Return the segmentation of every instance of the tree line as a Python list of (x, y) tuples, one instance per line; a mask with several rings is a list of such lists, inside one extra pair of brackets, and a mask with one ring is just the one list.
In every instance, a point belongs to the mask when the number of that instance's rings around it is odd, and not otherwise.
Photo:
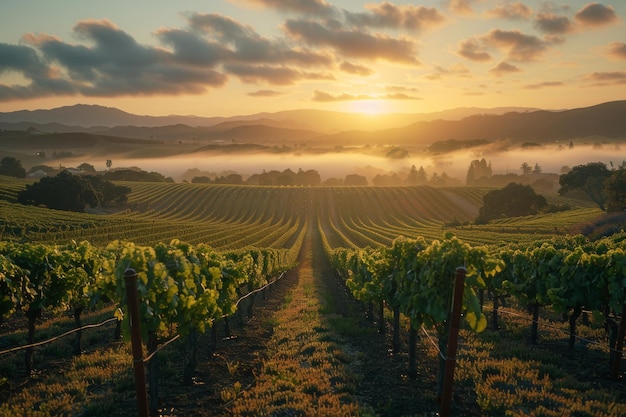
[[(376, 174), (371, 180), (371, 184), (366, 176), (358, 174), (349, 174), (342, 178), (333, 177), (322, 181), (321, 176), (317, 170), (304, 170), (300, 169), (296, 172), (288, 168), (282, 171), (275, 170), (265, 171), (251, 175), (246, 179), (240, 174), (233, 172), (223, 175), (196, 175), (192, 177), (190, 183), (245, 185), (290, 186), (363, 186), (371, 185), (378, 186), (401, 186), (406, 185), (413, 186), (417, 185), (448, 186), (459, 185), (457, 180), (449, 176), (443, 171), (440, 175), (436, 172), (429, 176), (423, 166), (417, 167), (413, 164), (408, 173), (400, 175), (394, 172), (387, 174)], [(190, 169), (188, 173), (195, 171)]]
[[(107, 160), (108, 171), (101, 175), (90, 175), (97, 172), (90, 164), (80, 164), (80, 171), (89, 174), (75, 175), (64, 169), (54, 177), (44, 177), (40, 181), (27, 186), (18, 195), (18, 202), (31, 205), (41, 205), (51, 208), (73, 211), (83, 211), (86, 206), (97, 207), (111, 204), (124, 205), (131, 188), (115, 185), (110, 181), (141, 181), (174, 182), (158, 173), (131, 169), (110, 171), (111, 161)], [(610, 169), (603, 162), (595, 162), (577, 166), (559, 176), (559, 195), (581, 194), (597, 204), (602, 211), (613, 212), (626, 212), (626, 160), (619, 167)], [(512, 181), (501, 189), (488, 192), (484, 197), (476, 222), (483, 223), (500, 218), (521, 216), (563, 210), (568, 207), (550, 205), (544, 197), (537, 194), (531, 186)], [(347, 175), (344, 179), (330, 179), (322, 183), (319, 171), (299, 169), (297, 173), (288, 169), (281, 171), (273, 170), (251, 175), (245, 182), (240, 174), (234, 173), (212, 179), (207, 176), (195, 176), (191, 183), (234, 184), (284, 186), (312, 186), (327, 185), (364, 186), (369, 185), (366, 177), (356, 174)], [(450, 185), (450, 179), (444, 172), (440, 177), (435, 173), (429, 179), (423, 167), (417, 169), (414, 164), (404, 179), (396, 174), (374, 176), (373, 183), (377, 186), (420, 185), (432, 185), (441, 186)], [(481, 180), (492, 176), (491, 165), (483, 159), (471, 162), (467, 175), (467, 185), (478, 185)], [(12, 157), (4, 157), (0, 162), (0, 174), (20, 178), (26, 178), (26, 172), (20, 161)], [(529, 166), (525, 162), (521, 168), (526, 174)], [(541, 168), (537, 165), (532, 172), (541, 174)]]

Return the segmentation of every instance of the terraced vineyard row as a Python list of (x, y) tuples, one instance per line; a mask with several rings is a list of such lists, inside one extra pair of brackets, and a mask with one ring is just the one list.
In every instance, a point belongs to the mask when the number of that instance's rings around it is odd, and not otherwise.
[(152, 244), (177, 239), (194, 244), (206, 243), (219, 250), (229, 250), (251, 246), (258, 247), (285, 248), (301, 232), (307, 213), (313, 213), (321, 223), (321, 229), (332, 248), (388, 246), (397, 236), (422, 237), (430, 240), (440, 238), (444, 231), (451, 231), (469, 244), (499, 244), (503, 242), (520, 243), (567, 232), (568, 228), (597, 216), (600, 212), (583, 204), (574, 210), (540, 216), (494, 221), (487, 225), (468, 225), (476, 216), (488, 189), (461, 187), (448, 188), (416, 187), (260, 187), (174, 183), (124, 183), (132, 188), (127, 210), (107, 215), (63, 212), (19, 205), (14, 202), (16, 194), (27, 182), (7, 180), (5, 176), (0, 203), (0, 232), (5, 239), (52, 243), (65, 243), (71, 240), (87, 240), (96, 245), (104, 245), (115, 239), (129, 240), (141, 244)]
[(437, 189), (428, 187), (364, 188), (352, 187), (338, 189), (317, 189), (315, 200), (321, 230), (331, 248), (389, 246), (395, 237), (402, 235), (409, 237), (421, 236), (429, 240), (441, 238), (445, 231), (450, 231), (466, 242), (472, 244), (500, 244), (508, 242), (519, 243), (528, 242), (568, 232), (571, 227), (585, 222), (599, 215), (600, 210), (583, 205), (564, 212), (497, 221), (484, 225), (466, 224), (473, 219), (482, 203), (482, 196), (489, 190), (477, 188), (455, 188)]
[(64, 243), (72, 240), (86, 240), (98, 245), (105, 245), (114, 239), (129, 240), (139, 244), (153, 244), (157, 242), (178, 239), (194, 244), (207, 243), (219, 250), (228, 250), (249, 247), (287, 248), (303, 230), (305, 210), (297, 210), (294, 204), (294, 193), (277, 193), (278, 190), (220, 186), (215, 187), (180, 184), (130, 183), (133, 188), (128, 209), (118, 213), (107, 215), (72, 213), (19, 205), (1, 200), (0, 231), (4, 239), (23, 240), (50, 243)]

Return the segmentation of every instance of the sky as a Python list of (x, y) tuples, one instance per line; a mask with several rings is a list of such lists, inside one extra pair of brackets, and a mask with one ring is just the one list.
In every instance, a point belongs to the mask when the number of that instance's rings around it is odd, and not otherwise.
[(104, 0), (1, 0), (0, 5), (0, 112), (54, 108), (81, 103), (107, 106), (142, 115), (170, 115), (227, 116), (307, 108), (348, 112), (387, 113), (424, 113), (459, 107), (523, 106), (556, 109), (583, 107), (626, 98), (626, 1), (509, 1), (475, 0), (400, 1), (304, 0)]

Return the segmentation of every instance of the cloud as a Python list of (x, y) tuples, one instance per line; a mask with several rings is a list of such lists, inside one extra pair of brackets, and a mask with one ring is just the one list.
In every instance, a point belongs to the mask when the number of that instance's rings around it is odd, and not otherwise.
[(618, 85), (626, 84), (626, 71), (617, 71), (613, 72), (595, 72), (590, 74), (585, 77), (586, 80), (592, 81), (596, 82), (592, 85), (595, 86)]
[(253, 83), (266, 82), (272, 85), (290, 85), (297, 81), (306, 79), (311, 80), (331, 80), (335, 78), (331, 75), (327, 74), (302, 71), (292, 68), (281, 66), (254, 65), (238, 64), (226, 64), (225, 68), (227, 72), (236, 76), (242, 81), (248, 83)]
[(455, 13), (465, 15), (473, 14), (474, 12), (473, 7), (472, 9), (472, 4), (478, 0), (447, 0), (447, 6), (449, 10)]
[(422, 100), (422, 98), (417, 97), (409, 95), (410, 94), (400, 93), (389, 93), (380, 98), (382, 98), (390, 100)]
[(621, 59), (626, 59), (626, 43), (622, 42), (613, 42), (606, 47), (606, 53), (610, 56), (614, 58)]
[(618, 18), (613, 8), (599, 3), (590, 3), (586, 5), (575, 14), (574, 19), (580, 24), (587, 27), (595, 27), (604, 26), (616, 22)]
[(5, 101), (19, 99), (27, 99), (44, 95), (59, 94), (76, 94), (80, 86), (73, 82), (59, 77), (58, 71), (54, 69), (42, 60), (35, 49), (25, 45), (12, 45), (4, 43), (0, 43), (0, 73), (11, 71), (22, 74), (23, 77), (31, 81), (29, 85), (13, 85), (11, 86), (0, 84), (0, 101)]
[(255, 97), (273, 97), (283, 95), (281, 92), (273, 90), (258, 90), (256, 91), (247, 93), (248, 96)]
[(453, 76), (471, 78), (471, 74), (469, 68), (462, 64), (454, 64), (447, 68), (439, 66), (434, 66), (435, 72), (427, 75), (425, 77), (430, 80), (438, 80), (444, 77)]
[[(335, 67), (335, 57), (329, 52), (314, 50), (293, 42), (287, 38), (269, 38), (261, 36), (252, 28), (227, 17), (216, 14), (188, 13), (186, 17), (189, 26), (185, 28), (161, 28), (153, 33), (160, 45), (152, 46), (140, 44), (130, 35), (108, 20), (82, 20), (72, 28), (79, 43), (70, 43), (49, 35), (25, 34), (20, 45), (0, 44), (0, 72), (12, 71), (27, 80), (19, 85), (0, 85), (0, 100), (67, 95), (97, 96), (101, 97), (194, 94), (205, 93), (208, 89), (224, 87), (231, 75), (250, 83), (264, 82), (274, 85), (284, 85), (303, 80), (334, 79), (325, 71)], [(383, 49), (391, 44), (404, 45), (381, 39), (379, 48)], [(405, 43), (407, 51), (413, 45)]]
[(523, 20), (528, 19), (533, 15), (533, 10), (529, 7), (520, 2), (514, 3), (508, 3), (503, 5), (499, 5), (485, 12), (486, 16), (511, 20)]
[(559, 35), (568, 33), (607, 25), (617, 21), (617, 17), (612, 7), (602, 5), (598, 3), (590, 3), (579, 10), (574, 16), (574, 21), (570, 20), (567, 16), (553, 13), (552, 8), (546, 6), (544, 11), (538, 13), (535, 18), (534, 25), (543, 32), (552, 35)]
[(521, 72), (522, 70), (516, 66), (508, 63), (506, 62), (501, 62), (495, 67), (489, 70), (489, 72), (498, 77), (513, 73)]
[(491, 55), (483, 49), (478, 40), (474, 39), (470, 39), (462, 42), (458, 52), (459, 55), (473, 61), (482, 62), (491, 60)]
[(333, 58), (326, 54), (304, 49), (298, 49), (280, 39), (274, 40), (261, 36), (250, 26), (243, 25), (231, 18), (217, 14), (206, 14), (192, 13), (188, 15), (189, 26), (196, 32), (208, 39), (207, 43), (222, 45), (223, 48), (229, 47), (228, 54), (224, 54), (230, 62), (276, 64), (280, 63), (307, 66), (330, 66)]
[(533, 35), (528, 35), (523, 33), (518, 30), (508, 30), (494, 29), (481, 38), (484, 44), (503, 50), (507, 53), (508, 59), (520, 62), (527, 62), (536, 60), (541, 54), (545, 52), (548, 46), (547, 42)]
[(138, 43), (127, 33), (121, 30), (108, 20), (90, 20), (79, 21), (74, 27), (74, 34), (88, 45), (66, 43), (54, 36), (28, 34), (23, 37), (24, 46), (5, 45), (0, 51), (0, 62), (11, 62), (11, 70), (18, 72), (29, 82), (25, 85), (13, 86), (3, 86), (0, 99), (6, 100), (18, 97), (26, 98), (43, 97), (54, 95), (112, 96), (121, 95), (140, 95), (200, 93), (209, 88), (223, 86), (227, 80), (226, 75), (208, 66), (193, 66), (163, 48), (145, 46)]
[(309, 15), (324, 16), (329, 16), (335, 13), (336, 9), (324, 0), (242, 0), (238, 0), (241, 2), (275, 9), (284, 12), (291, 12)]
[(46, 77), (49, 71), (47, 64), (42, 61), (38, 55), (35, 49), (25, 45), (12, 45), (4, 43), (0, 43), (0, 68), (0, 72), (12, 70), (12, 71), (23, 72), (25, 76), (31, 79), (38, 79), (42, 77)]
[[(306, 19), (287, 19), (282, 27), (284, 33), (274, 37), (263, 36), (253, 27), (226, 16), (215, 13), (186, 12), (183, 16), (187, 24), (181, 28), (163, 27), (154, 31), (155, 45), (141, 44), (130, 34), (106, 19), (79, 21), (74, 27), (75, 43), (45, 34), (26, 34), (20, 45), (0, 44), (0, 72), (15, 72), (20, 85), (0, 85), (0, 100), (67, 95), (98, 96), (102, 97), (197, 94), (225, 86), (230, 78), (235, 77), (245, 83), (265, 83), (269, 85), (287, 85), (306, 80), (334, 80), (331, 71), (338, 69), (346, 73), (367, 76), (375, 72), (368, 62), (382, 61), (419, 67), (417, 31), (443, 24), (447, 18), (434, 7), (398, 5), (388, 1), (366, 6), (364, 13), (353, 13), (333, 6), (326, 0), (235, 0), (241, 3), (306, 15)], [(411, 36), (372, 32), (373, 27), (395, 31), (411, 31)]]
[(345, 61), (340, 64), (340, 69), (344, 72), (349, 73), (354, 75), (365, 76), (369, 76), (375, 72), (371, 69), (362, 65), (355, 64)]
[(543, 32), (554, 35), (557, 34), (563, 34), (571, 32), (574, 28), (572, 21), (566, 16), (561, 15), (557, 15), (547, 12), (537, 13), (534, 24), (539, 29)]
[(422, 99), (402, 92), (394, 92), (381, 95), (353, 94), (343, 93), (335, 95), (325, 92), (319, 90), (315, 90), (311, 101), (324, 102), (358, 101), (367, 100), (420, 100)]
[(206, 65), (212, 67), (233, 56), (233, 52), (218, 42), (212, 42), (202, 38), (198, 33), (177, 29), (162, 29), (156, 32), (156, 36), (165, 44), (173, 48), (174, 54), (180, 61), (192, 65)]
[(385, 87), (386, 91), (390, 92), (391, 93), (414, 93), (419, 92), (419, 89), (414, 87), (410, 87), (399, 85), (390, 85)]
[(399, 37), (394, 38), (384, 34), (372, 34), (357, 30), (349, 30), (334, 26), (330, 27), (311, 20), (287, 20), (284, 25), (284, 29), (291, 37), (305, 42), (311, 46), (329, 47), (345, 57), (375, 60), (384, 60), (392, 62), (416, 65), (420, 64), (416, 58), (417, 52), (417, 45), (413, 39)]
[(490, 49), (497, 49), (502, 51), (507, 55), (507, 59), (512, 61), (523, 62), (535, 61), (542, 54), (547, 50), (548, 46), (553, 43), (549, 40), (544, 40), (536, 36), (525, 34), (518, 30), (510, 30), (494, 29), (483, 35), (465, 40), (461, 44), (457, 54), (470, 60), (478, 62), (485, 62), (491, 60)]
[(445, 16), (435, 8), (431, 7), (407, 5), (397, 5), (387, 2), (383, 2), (379, 4), (372, 4), (364, 6), (370, 11), (368, 12), (355, 13), (344, 10), (347, 22), (354, 26), (361, 27), (402, 29), (414, 32), (427, 28), (442, 25), (446, 20)]
[(312, 101), (323, 102), (351, 101), (360, 100), (372, 100), (376, 98), (366, 95), (356, 95), (344, 93), (337, 95), (333, 95), (329, 93), (317, 90), (315, 90), (313, 96)]
[(562, 82), (558, 81), (555, 81), (551, 82), (541, 82), (543, 83), (525, 85), (523, 88), (526, 89), (542, 89), (548, 87), (556, 87), (566, 85)]

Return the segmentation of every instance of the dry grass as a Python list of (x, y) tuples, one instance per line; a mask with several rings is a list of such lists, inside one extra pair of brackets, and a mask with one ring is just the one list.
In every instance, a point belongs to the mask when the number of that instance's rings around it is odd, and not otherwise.
[(235, 416), (280, 416), (303, 415), (330, 416), (358, 416), (375, 415), (370, 407), (359, 404), (357, 397), (357, 382), (356, 377), (345, 364), (354, 360), (350, 353), (343, 350), (341, 345), (329, 337), (328, 323), (324, 315), (325, 305), (320, 282), (315, 276), (316, 272), (311, 261), (312, 253), (310, 248), (303, 251), (305, 255), (299, 270), (298, 284), (287, 297), (283, 309), (276, 314), (274, 332), (265, 352), (262, 369), (256, 379), (256, 384), (229, 407), (228, 413)]

